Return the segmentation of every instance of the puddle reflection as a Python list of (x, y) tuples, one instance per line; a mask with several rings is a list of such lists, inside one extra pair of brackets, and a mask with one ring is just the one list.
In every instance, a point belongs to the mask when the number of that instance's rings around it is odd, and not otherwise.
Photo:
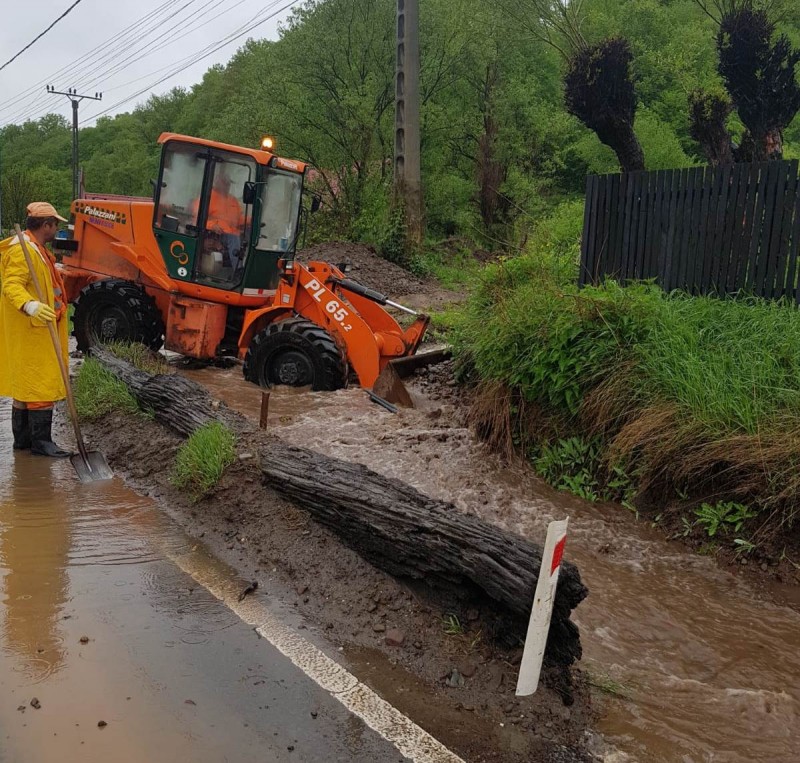
[(65, 653), (59, 627), (64, 604), (68, 595), (68, 579), (66, 570), (71, 542), (69, 517), (56, 481), (51, 480), (50, 462), (25, 455), (5, 461), (0, 497), (0, 564), (3, 574), (3, 607), (5, 612), (0, 628), (1, 647), (15, 660), (14, 671), (23, 673), (34, 682), (40, 681), (64, 667)]

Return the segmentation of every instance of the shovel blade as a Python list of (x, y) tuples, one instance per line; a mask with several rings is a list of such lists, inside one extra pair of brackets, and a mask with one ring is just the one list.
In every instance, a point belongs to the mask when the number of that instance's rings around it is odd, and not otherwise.
[(392, 362), (389, 362), (380, 373), (373, 387), (373, 392), (381, 398), (388, 402), (410, 408), (414, 407), (413, 401), (400, 376), (394, 366)]
[(79, 479), (82, 483), (109, 480), (113, 478), (113, 473), (103, 454), (98, 451), (90, 451), (86, 453), (86, 460), (79, 454), (75, 454), (69, 458), (76, 472)]

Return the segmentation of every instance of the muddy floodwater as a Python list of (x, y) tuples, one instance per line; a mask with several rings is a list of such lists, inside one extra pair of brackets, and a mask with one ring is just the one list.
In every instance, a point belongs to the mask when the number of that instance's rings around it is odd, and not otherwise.
[[(759, 590), (717, 567), (711, 559), (688, 552), (619, 506), (593, 505), (551, 490), (524, 467), (507, 467), (475, 443), (468, 430), (459, 426), (445, 403), (426, 400), (424, 385), (415, 388), (422, 408), (390, 414), (370, 403), (361, 389), (322, 394), (277, 390), (271, 393), (269, 427), (288, 441), (368, 466), (541, 543), (549, 520), (570, 517), (567, 556), (578, 564), (591, 595), (576, 611), (584, 649), (583, 667), (598, 687), (599, 730), (610, 744), (607, 760), (676, 763), (777, 761), (800, 761), (800, 613), (791, 606), (778, 603), (781, 596), (798, 598), (796, 590)], [(226, 370), (208, 369), (189, 373), (231, 406), (257, 419), (262, 392), (242, 381), (240, 368)]]
[(398, 752), (320, 688), (196, 580), (198, 575), (241, 590), (242, 582), (170, 522), (150, 501), (127, 490), (120, 480), (81, 486), (68, 463), (11, 451), (9, 400), (0, 399), (0, 763), (133, 763), (173, 761), (248, 763), (258, 761), (377, 761), (402, 759)]

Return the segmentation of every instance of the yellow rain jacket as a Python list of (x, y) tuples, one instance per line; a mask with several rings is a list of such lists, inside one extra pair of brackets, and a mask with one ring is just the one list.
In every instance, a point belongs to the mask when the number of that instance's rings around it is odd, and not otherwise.
[[(63, 399), (66, 394), (49, 330), (23, 312), (23, 305), (30, 300), (38, 300), (19, 240), (14, 236), (0, 242), (0, 396), (11, 397), (22, 402), (45, 402)], [(65, 295), (53, 293), (59, 290), (60, 284), (55, 285), (51, 270), (55, 263), (54, 257), (45, 247), (41, 247), (24, 233), (29, 253), (47, 303), (58, 315), (57, 326), (65, 364), (68, 360), (68, 319)]]

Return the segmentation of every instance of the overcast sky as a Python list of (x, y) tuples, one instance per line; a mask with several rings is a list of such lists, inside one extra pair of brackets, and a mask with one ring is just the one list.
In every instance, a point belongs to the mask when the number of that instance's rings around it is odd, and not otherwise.
[[(0, 72), (0, 125), (34, 119), (52, 111), (71, 117), (71, 107), (66, 97), (47, 94), (45, 84), (51, 84), (58, 90), (76, 89), (81, 93), (104, 92), (102, 102), (82, 101), (79, 117), (83, 126), (94, 123), (91, 117), (109, 109), (108, 115), (130, 110), (151, 95), (164, 93), (178, 85), (188, 87), (200, 81), (205, 71), (214, 64), (227, 62), (247, 38), (277, 38), (278, 23), (288, 17), (292, 0), (96, 0), (83, 0), (42, 38)], [(3, 22), (0, 26), (0, 66), (29, 43), (76, 0), (2, 0)], [(201, 61), (193, 60), (208, 53)]]

